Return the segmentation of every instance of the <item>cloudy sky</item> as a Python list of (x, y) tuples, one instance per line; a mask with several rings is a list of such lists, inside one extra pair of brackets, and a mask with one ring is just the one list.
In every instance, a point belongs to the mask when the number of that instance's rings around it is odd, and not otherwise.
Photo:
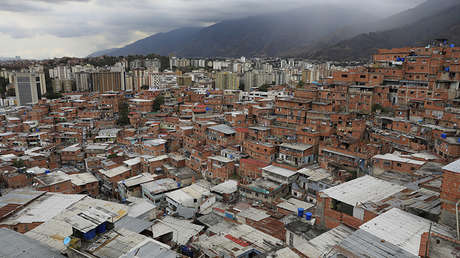
[(115, 47), (119, 47), (158, 32), (164, 32), (177, 28), (187, 26), (206, 26), (226, 19), (242, 17), (283, 10), (287, 10), (325, 2), (332, 4), (342, 3), (353, 4), (365, 3), (369, 5), (366, 10), (380, 16), (385, 16), (414, 6), (424, 0), (250, 0), (0, 0), (0, 57), (20, 56), (24, 58), (44, 58), (68, 56), (84, 57), (95, 51)]

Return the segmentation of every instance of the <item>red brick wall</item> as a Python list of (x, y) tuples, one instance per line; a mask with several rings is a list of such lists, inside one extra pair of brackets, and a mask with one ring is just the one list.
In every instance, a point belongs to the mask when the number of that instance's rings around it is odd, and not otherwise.
[(38, 185), (37, 190), (41, 191), (56, 192), (67, 194), (73, 193), (72, 192), (72, 188), (71, 181), (69, 180), (64, 182), (63, 182), (49, 186), (39, 186)]
[(460, 198), (460, 173), (456, 173), (445, 170), (443, 170), (443, 175), (442, 179), (441, 192), (440, 199), (441, 197), (441, 207), (442, 209), (455, 214), (455, 204)]
[(23, 234), (31, 230), (32, 230), (42, 224), (44, 222), (35, 222), (31, 223), (19, 223), (14, 225), (10, 225), (0, 224), (0, 228), (7, 228)]

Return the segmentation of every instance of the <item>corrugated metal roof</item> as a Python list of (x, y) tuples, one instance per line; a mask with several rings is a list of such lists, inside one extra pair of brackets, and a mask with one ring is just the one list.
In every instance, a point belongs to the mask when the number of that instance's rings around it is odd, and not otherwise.
[(223, 194), (229, 194), (237, 191), (238, 183), (237, 181), (233, 180), (228, 180), (211, 188), (211, 192), (212, 191)]
[(432, 224), (431, 232), (444, 235), (448, 237), (455, 238), (455, 235), (448, 228), (418, 216), (408, 213), (396, 208), (394, 208), (360, 226), (361, 229), (383, 240), (391, 243), (414, 255), (418, 255), (419, 251), (421, 237), (422, 233), (430, 231), (430, 224)]
[(68, 175), (70, 178), (73, 185), (81, 186), (84, 185), (91, 183), (98, 182), (98, 180), (93, 174), (89, 173), (77, 173), (79, 174), (74, 174)]
[(295, 144), (287, 143), (283, 143), (279, 146), (282, 147), (292, 149), (294, 149), (300, 151), (304, 151), (312, 147), (314, 145), (306, 144), (301, 144), (297, 143)]
[(407, 188), (396, 184), (391, 183), (366, 175), (331, 188), (321, 191), (329, 197), (342, 202), (350, 205), (355, 206), (360, 203), (369, 202), (377, 202), (397, 193)]
[(348, 227), (343, 225), (339, 225), (339, 226), (328, 231), (309, 241), (312, 246), (322, 254), (324, 254), (328, 252), (337, 244), (350, 235), (353, 231), (352, 229)]
[(63, 258), (66, 257), (48, 247), (43, 245), (39, 242), (24, 235), (8, 229), (0, 228), (0, 257), (9, 257), (26, 258), (35, 257), (39, 258), (43, 257), (52, 258)]
[(0, 219), (1, 219), (11, 214), (18, 209), (24, 205), (41, 196), (47, 192), (39, 191), (16, 190), (0, 197)]
[(66, 249), (63, 243), (63, 239), (68, 236), (72, 235), (72, 225), (65, 221), (82, 212), (91, 208), (98, 209), (114, 214), (114, 216), (111, 220), (115, 222), (127, 214), (128, 210), (127, 206), (121, 204), (95, 199), (90, 197), (86, 197), (81, 200), (68, 207), (56, 216), (30, 231), (26, 233), (26, 235), (50, 246), (51, 247), (61, 251)]
[(169, 216), (167, 216), (152, 226), (152, 232), (156, 232), (158, 226), (160, 228), (164, 231), (168, 231), (165, 233), (172, 231), (173, 233), (173, 242), (182, 245), (186, 244), (190, 239), (192, 237), (199, 234), (204, 228), (204, 226), (197, 225), (188, 220), (179, 219)]
[(359, 229), (346, 238), (338, 245), (337, 252), (340, 253), (345, 251), (345, 254), (351, 254), (357, 257), (362, 257), (385, 258), (389, 257), (406, 258), (414, 258), (418, 256), (412, 254), (404, 250), (399, 247), (381, 239), (361, 229)]
[(138, 219), (133, 217), (127, 216), (126, 216), (121, 219), (115, 223), (116, 228), (117, 227), (124, 228), (128, 230), (136, 233), (140, 233), (145, 230), (150, 228), (153, 223), (154, 222), (147, 221), (142, 219)]
[(375, 159), (377, 159), (393, 161), (411, 164), (418, 165), (422, 165), (426, 163), (427, 162), (411, 159), (402, 157), (398, 155), (391, 153), (387, 153), (383, 155), (376, 155), (372, 158)]
[(132, 250), (126, 254), (120, 257), (121, 258), (173, 258), (180, 257), (182, 256), (172, 250), (170, 250), (169, 246), (165, 246), (165, 245), (159, 242), (157, 242), (153, 240), (146, 240)]
[(28, 205), (23, 209), (13, 215), (2, 221), (3, 224), (33, 223), (34, 222), (44, 222), (52, 218), (71, 205), (83, 199), (86, 195), (63, 194), (57, 193), (48, 193), (38, 198)]
[(110, 178), (113, 177), (117, 176), (130, 170), (130, 168), (125, 165), (123, 165), (110, 169), (111, 170), (106, 170), (100, 169), (99, 172)]
[(248, 218), (249, 219), (255, 221), (259, 221), (264, 219), (270, 217), (264, 210), (257, 209), (252, 207), (247, 208), (249, 209), (245, 209), (238, 213), (237, 216), (238, 217)]
[(47, 174), (46, 173), (42, 175), (36, 176), (35, 177), (36, 180), (41, 184), (45, 186), (55, 185), (56, 184), (71, 180), (71, 179), (68, 174), (65, 173), (61, 171), (55, 171), (55, 172)]
[(291, 258), (299, 258), (300, 256), (293, 251), (288, 247), (286, 247), (284, 248), (279, 250), (274, 253), (274, 257)]
[(285, 177), (290, 177), (296, 174), (297, 172), (298, 171), (294, 171), (287, 169), (283, 168), (272, 165), (262, 168), (263, 171), (271, 172), (271, 173)]
[(226, 134), (233, 134), (237, 132), (232, 128), (224, 124), (219, 124), (221, 125), (217, 125), (213, 126), (207, 128), (213, 130)]
[[(151, 203), (151, 202), (144, 199), (138, 198), (141, 200), (135, 201), (136, 202), (130, 204), (129, 207), (128, 215), (132, 217), (139, 218), (143, 217), (150, 212), (151, 212), (157, 207)], [(127, 199), (129, 200), (127, 201), (131, 201), (132, 197)]]
[(457, 173), (460, 173), (460, 159), (459, 159), (441, 168), (444, 170), (446, 170)]
[(277, 205), (277, 207), (287, 210), (294, 212), (292, 213), (297, 213), (299, 207), (300, 208), (304, 208), (304, 210), (310, 209), (311, 208), (316, 205), (309, 203), (293, 198), (288, 199), (290, 200), (285, 200)]
[(143, 173), (129, 178), (122, 180), (122, 183), (127, 187), (137, 186), (138, 185), (153, 181), (155, 176), (149, 173)]

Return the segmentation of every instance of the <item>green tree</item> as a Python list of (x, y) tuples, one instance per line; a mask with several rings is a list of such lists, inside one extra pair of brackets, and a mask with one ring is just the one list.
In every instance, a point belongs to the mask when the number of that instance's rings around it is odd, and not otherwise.
[(245, 86), (244, 82), (241, 81), (239, 86), (239, 90), (244, 91), (245, 91)]
[(153, 103), (153, 107), (152, 110), (153, 112), (157, 112), (157, 111), (161, 110), (161, 105), (163, 105), (165, 101), (164, 98), (164, 96), (160, 95), (156, 97)]
[(125, 101), (121, 101), (119, 104), (119, 112), (118, 117), (117, 124), (122, 126), (130, 124), (129, 123), (129, 106), (127, 102)]
[(260, 91), (267, 92), (270, 87), (270, 85), (269, 84), (265, 84), (261, 86), (257, 89)]
[(304, 84), (304, 82), (303, 81), (299, 81), (297, 87), (299, 88), (303, 88)]
[(46, 98), (49, 99), (58, 99), (62, 97), (62, 94), (58, 92), (59, 93), (54, 92), (51, 88), (49, 91), (48, 89), (45, 95)]
[(17, 168), (25, 167), (24, 166), (24, 161), (21, 159), (16, 159), (15, 161), (14, 159), (12, 166), (13, 166)]
[(117, 155), (118, 154), (115, 153), (111, 154), (106, 158), (111, 159), (118, 157), (117, 156)]
[(8, 88), (6, 95), (12, 97), (12, 96), (16, 96), (16, 93), (14, 88), (10, 88), (9, 90)]

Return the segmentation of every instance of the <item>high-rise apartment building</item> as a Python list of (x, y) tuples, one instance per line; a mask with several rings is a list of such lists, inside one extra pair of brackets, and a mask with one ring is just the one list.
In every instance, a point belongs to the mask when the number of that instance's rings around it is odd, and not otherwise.
[(86, 91), (91, 91), (93, 87), (92, 84), (92, 78), (91, 73), (85, 72), (78, 72), (74, 74), (75, 78), (76, 90), (79, 91), (83, 92)]
[(226, 89), (237, 90), (239, 89), (240, 79), (238, 75), (234, 73), (228, 72), (221, 72), (216, 74), (216, 89)]
[(274, 81), (274, 75), (273, 73), (263, 72), (265, 71), (253, 70), (255, 71), (250, 71), (245, 73), (243, 77), (245, 88), (245, 90), (248, 90), (252, 88), (257, 88), (265, 84), (272, 84)]
[(91, 74), (92, 81), (93, 85), (93, 91), (97, 91), (102, 93), (104, 92), (125, 90), (125, 72), (124, 72), (99, 71), (101, 72), (96, 72)]
[(29, 105), (38, 103), (38, 101), (46, 92), (46, 86), (45, 77), (43, 73), (16, 73), (14, 77), (14, 82), (16, 94), (17, 105), (21, 106), (24, 105)]

